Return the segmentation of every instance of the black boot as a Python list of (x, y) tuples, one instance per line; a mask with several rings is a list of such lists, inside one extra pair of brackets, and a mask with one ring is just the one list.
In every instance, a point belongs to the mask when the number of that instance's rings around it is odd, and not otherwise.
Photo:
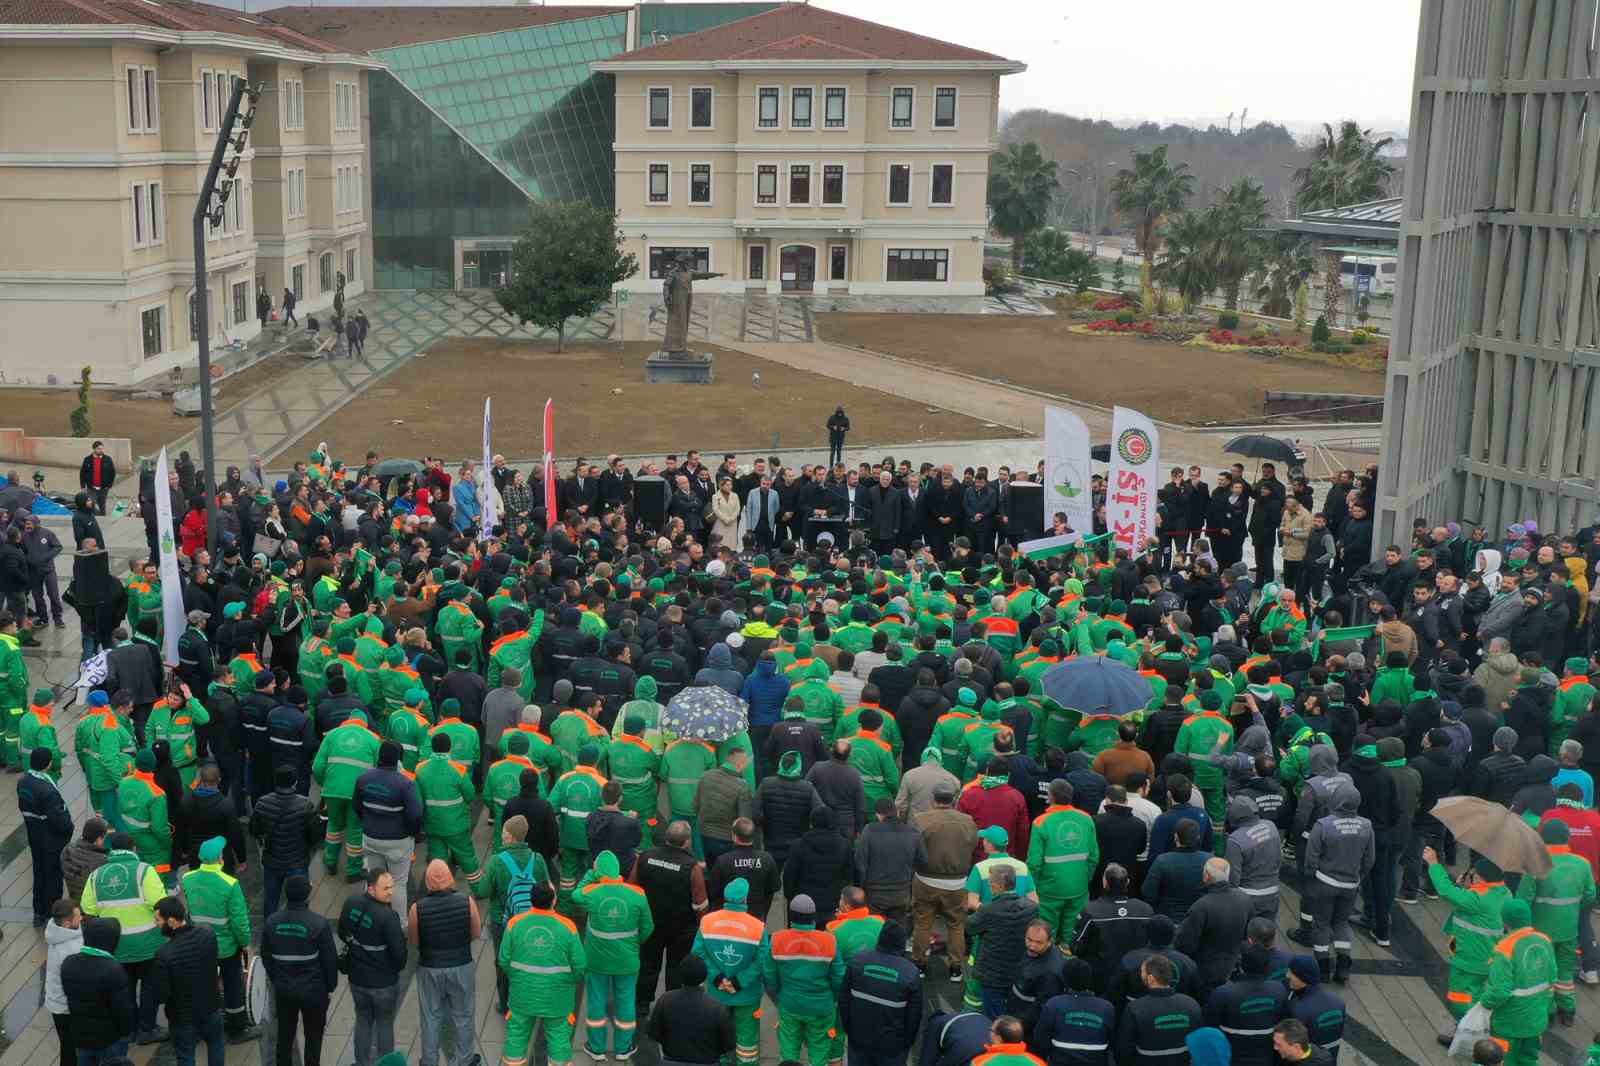
[(1318, 956), (1317, 960), (1320, 972), (1322, 983), (1326, 984), (1332, 981), (1334, 972), (1333, 963), (1332, 959), (1327, 956)]
[(1342, 985), (1346, 983), (1352, 968), (1353, 960), (1351, 956), (1346, 954), (1337, 955), (1333, 980), (1337, 984)]

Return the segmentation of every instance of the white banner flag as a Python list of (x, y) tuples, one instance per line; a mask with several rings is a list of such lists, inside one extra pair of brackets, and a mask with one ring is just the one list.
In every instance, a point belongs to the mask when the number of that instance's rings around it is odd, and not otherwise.
[(1106, 522), (1115, 547), (1128, 548), (1135, 557), (1142, 554), (1149, 538), (1157, 534), (1157, 491), (1160, 481), (1159, 434), (1153, 421), (1140, 412), (1119, 406), (1114, 408), (1113, 430), (1106, 504)]
[(1045, 412), (1046, 460), (1042, 529), (1050, 531), (1056, 512), (1064, 512), (1069, 528), (1083, 534), (1093, 531), (1092, 495), (1090, 489), (1090, 440), (1087, 426), (1080, 417), (1066, 409), (1050, 406)]
[(186, 626), (186, 615), (183, 604), (182, 585), (177, 556), (169, 483), (167, 452), (164, 446), (159, 454), (155, 471), (154, 490), (159, 556), (159, 574), (162, 592), (163, 618), (163, 659), (170, 668), (178, 665), (178, 641)]
[(482, 460), (478, 490), (480, 499), (480, 539), (486, 539), (490, 536), (498, 520), (495, 510), (495, 499), (492, 470), (491, 435), (491, 399), (486, 397), (484, 407), (482, 437)]

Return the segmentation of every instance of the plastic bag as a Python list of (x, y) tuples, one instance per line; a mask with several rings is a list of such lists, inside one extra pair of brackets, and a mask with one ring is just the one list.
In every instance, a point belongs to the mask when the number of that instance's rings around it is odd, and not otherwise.
[(1490, 1011), (1480, 1003), (1473, 1005), (1458, 1023), (1448, 1052), (1451, 1057), (1472, 1058), (1474, 1045), (1480, 1040), (1490, 1037)]

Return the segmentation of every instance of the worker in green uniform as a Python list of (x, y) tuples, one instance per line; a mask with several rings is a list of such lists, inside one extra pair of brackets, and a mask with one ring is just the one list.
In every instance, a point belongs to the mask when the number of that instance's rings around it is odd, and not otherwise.
[(430, 739), (442, 733), (450, 738), (450, 751), (452, 759), (467, 765), (472, 779), (477, 782), (481, 758), (479, 737), (477, 729), (460, 718), (460, 702), (454, 698), (446, 698), (439, 705), (439, 719), (430, 732)]
[(530, 1047), (536, 1025), (544, 1027), (548, 1063), (552, 1066), (567, 1066), (571, 1061), (577, 992), (588, 962), (581, 939), (574, 922), (550, 909), (555, 897), (548, 883), (539, 883), (531, 890), (531, 908), (509, 919), (496, 958), (509, 977), (508, 1007), (502, 1066), (528, 1066)]
[(803, 1046), (810, 1066), (826, 1066), (832, 1057), (836, 1035), (836, 1003), (845, 970), (833, 934), (815, 927), (816, 907), (809, 895), (799, 894), (789, 901), (789, 927), (772, 935), (770, 954), (763, 970), (766, 989), (779, 1011), (778, 1028), (779, 1052), (782, 1060), (799, 1061)]
[[(133, 839), (125, 832), (115, 832), (109, 838), (106, 862), (93, 871), (83, 888), (80, 909), (87, 916), (118, 919), (121, 932), (114, 954), (114, 959), (129, 970), (134, 981), (151, 981), (154, 977), (149, 964), (165, 940), (156, 923), (155, 905), (168, 894), (160, 875), (135, 852)], [(165, 1038), (166, 1030), (156, 1028), (157, 997), (152, 989), (141, 991), (134, 1043), (153, 1043)]]
[[(695, 797), (700, 777), (718, 764), (716, 748), (704, 740), (686, 737), (677, 739), (667, 746), (662, 756), (658, 773), (666, 785), (670, 820), (683, 820), (691, 827), (694, 854), (704, 857), (695, 805)], [(795, 756), (796, 772), (794, 776), (799, 777), (799, 752), (792, 752)]]
[(156, 760), (152, 749), (146, 748), (137, 751), (134, 762), (135, 770), (120, 781), (117, 789), (119, 814), (132, 839), (140, 859), (154, 868), (164, 881), (170, 882), (172, 875), (171, 855), (172, 835), (169, 811), (181, 797), (168, 797), (156, 782), (154, 775)]
[(865, 893), (862, 887), (851, 885), (841, 890), (839, 915), (827, 924), (826, 931), (834, 935), (842, 964), (847, 970), (856, 953), (875, 947), (886, 919), (871, 912), (867, 905)]
[(1553, 863), (1550, 874), (1537, 878), (1525, 873), (1514, 897), (1530, 904), (1534, 927), (1552, 941), (1557, 970), (1554, 989), (1554, 1000), (1557, 1019), (1565, 1028), (1575, 1024), (1577, 1005), (1574, 981), (1579, 959), (1580, 921), (1596, 901), (1596, 890), (1592, 867), (1587, 859), (1571, 851), (1569, 826), (1562, 820), (1550, 819), (1539, 828)]
[[(461, 585), (453, 583), (440, 591), (441, 606), (438, 611), (435, 625), (447, 663), (476, 672), (482, 671), (479, 654), (484, 626), (465, 601), (466, 591)], [(464, 664), (459, 653), (464, 650), (470, 654)]]
[(964, 761), (966, 767), (981, 767), (987, 765), (994, 752), (996, 740), (999, 735), (1012, 733), (1012, 729), (1002, 721), (1000, 704), (994, 700), (985, 700), (980, 710), (978, 720), (967, 723), (961, 734), (961, 740), (964, 750)]
[(31, 753), (33, 749), (42, 747), (51, 753), (51, 762), (47, 772), (59, 783), (62, 767), (62, 754), (56, 729), (52, 722), (53, 705), (55, 697), (52, 688), (40, 688), (34, 694), (32, 703), (22, 717), (19, 728), (19, 755), (20, 765), (31, 766)]
[(1532, 913), (1527, 901), (1512, 898), (1501, 910), (1507, 932), (1490, 953), (1487, 978), (1479, 1002), (1491, 1012), (1490, 1033), (1505, 1052), (1504, 1066), (1538, 1066), (1542, 1036), (1549, 1026), (1557, 968), (1554, 950), (1548, 937), (1532, 927)]
[(481, 877), (481, 870), (471, 838), (471, 804), (476, 797), (467, 765), (451, 758), (449, 736), (439, 733), (432, 740), (432, 756), (417, 764), (416, 783), (424, 808), (424, 832), (427, 838), (429, 860), (455, 861), (466, 873), (468, 886), (475, 886)]
[[(1200, 712), (1186, 718), (1180, 728), (1173, 749), (1175, 753), (1188, 756), (1193, 764), (1194, 782), (1204, 796), (1206, 810), (1214, 825), (1221, 826), (1225, 821), (1225, 771), (1210, 761), (1210, 754), (1231, 754), (1234, 737), (1233, 726), (1222, 713), (1221, 695), (1213, 690), (1200, 693)], [(1223, 834), (1214, 834), (1217, 848), (1223, 848), (1226, 842)]]
[(610, 779), (622, 787), (622, 808), (636, 814), (641, 834), (640, 850), (654, 846), (656, 832), (659, 827), (659, 784), (657, 774), (661, 760), (645, 738), (647, 725), (643, 717), (628, 717), (622, 724), (623, 730), (608, 747)]
[(1058, 778), (1049, 785), (1050, 806), (1032, 823), (1027, 868), (1032, 874), (1039, 901), (1039, 917), (1051, 926), (1056, 944), (1068, 944), (1074, 934), (1078, 916), (1087, 903), (1090, 880), (1099, 860), (1099, 845), (1093, 819), (1086, 813), (1072, 806), (1074, 794), (1070, 781)]
[(572, 896), (580, 876), (589, 864), (587, 830), (587, 816), (602, 805), (602, 791), (607, 781), (596, 767), (601, 751), (595, 744), (585, 744), (579, 749), (577, 765), (559, 778), (551, 793), (550, 801), (558, 816), (558, 908), (564, 913), (570, 913)]
[(95, 705), (95, 697), (104, 695), (97, 692), (91, 696), (91, 712), (96, 722), (89, 739), (89, 784), (93, 807), (116, 829), (126, 829), (119, 807), (119, 786), (132, 768), (136, 748), (134, 734), (130, 721), (131, 705)]
[(383, 664), (374, 671), (374, 685), (378, 699), (375, 705), (371, 708), (375, 722), (382, 722), (405, 705), (405, 697), (411, 689), (419, 687), (422, 683), (419, 672), (407, 664), (404, 649), (396, 644), (385, 651)]
[(966, 728), (977, 721), (976, 710), (978, 693), (974, 688), (963, 686), (958, 689), (956, 702), (952, 709), (939, 717), (934, 724), (931, 743), (938, 747), (944, 768), (963, 782), (967, 779), (965, 773), (967, 767), (965, 735)]
[(358, 718), (351, 717), (324, 735), (312, 764), (312, 776), (319, 783), (327, 815), (323, 857), (325, 867), (329, 873), (336, 873), (341, 847), (345, 855), (345, 877), (352, 881), (361, 876), (363, 867), (363, 840), (361, 820), (354, 813), (353, 802), (356, 781), (363, 772), (376, 766), (381, 739)]
[(540, 791), (543, 792), (543, 775), (538, 773), (538, 768), (527, 755), (528, 741), (526, 734), (508, 731), (505, 741), (505, 756), (489, 767), (485, 774), (482, 798), (491, 816), (491, 852), (501, 850), (501, 830), (505, 804), (521, 792), (521, 780), (524, 772), (533, 770), (540, 782)]
[(596, 854), (592, 868), (579, 883), (572, 899), (576, 909), (586, 915), (584, 948), (588, 964), (585, 992), (586, 1035), (585, 1051), (597, 1062), (607, 1055), (607, 1027), (611, 1028), (611, 1051), (620, 1061), (633, 1055), (636, 1033), (636, 989), (642, 944), (654, 931), (653, 917), (643, 888), (623, 881), (616, 856), (608, 850)]
[(405, 770), (415, 772), (422, 748), (427, 739), (430, 726), (428, 717), (424, 709), (428, 703), (426, 691), (419, 687), (408, 690), (403, 698), (403, 705), (391, 715), (385, 725), (386, 738), (395, 742), (401, 749), (402, 765)]
[(516, 614), (500, 619), (497, 630), (500, 634), (490, 647), (487, 669), (487, 683), (491, 689), (500, 686), (502, 673), (508, 667), (518, 669), (521, 679), (517, 688), (525, 701), (532, 699), (536, 682), (532, 661), (532, 653), (543, 630), (544, 614), (543, 609), (535, 609), (531, 624), (525, 628), (520, 625), (522, 615)]
[(838, 720), (844, 710), (843, 699), (828, 685), (832, 672), (826, 661), (818, 659), (803, 670), (804, 678), (790, 689), (790, 698), (800, 698), (804, 707), (804, 717), (817, 728), (825, 744), (831, 744), (837, 732)]
[(846, 709), (839, 719), (835, 738), (846, 738), (860, 730), (859, 718), (867, 710), (875, 710), (882, 718), (882, 725), (878, 728), (881, 735), (890, 745), (892, 754), (898, 764), (903, 750), (903, 738), (896, 719), (892, 713), (881, 705), (881, 693), (876, 685), (869, 683), (862, 687), (860, 703)]
[[(183, 682), (177, 682), (165, 698), (156, 701), (146, 722), (146, 736), (150, 743), (163, 739), (168, 741), (174, 767), (178, 770), (186, 792), (192, 789), (198, 773), (197, 758), (196, 727), (210, 724), (210, 713)], [(180, 800), (174, 796), (171, 801), (175, 804)]]
[[(497, 960), (506, 925), (510, 919), (530, 907), (533, 886), (542, 884), (554, 889), (551, 873), (542, 855), (532, 851), (526, 842), (528, 824), (525, 816), (513, 815), (497, 828), (493, 852), (484, 865), (484, 874), (473, 891), (477, 897), (488, 901), (488, 922)], [(504, 1015), (507, 1005), (509, 974), (497, 961), (496, 971), (497, 1002), (496, 1013)]]
[(737, 1063), (741, 1066), (754, 1066), (760, 1059), (760, 1011), (763, 989), (763, 976), (771, 951), (771, 938), (762, 920), (748, 913), (749, 882), (743, 878), (735, 878), (723, 889), (724, 909), (708, 913), (702, 918), (691, 949), (707, 966), (707, 993), (718, 1003), (729, 1008), (734, 1020)]
[[(1483, 856), (1476, 860), (1463, 886), (1456, 884), (1431, 847), (1425, 847), (1422, 853), (1431, 886), (1451, 908), (1443, 929), (1453, 945), (1445, 999), (1447, 1008), (1458, 1021), (1479, 997), (1484, 986), (1494, 946), (1504, 934), (1502, 910), (1513, 897), (1498, 866)], [(1447, 1033), (1440, 1041), (1447, 1047), (1450, 1039)]]
[(191, 922), (211, 928), (217, 942), (217, 955), (223, 986), (225, 1035), (231, 1040), (239, 1041), (256, 1035), (249, 1025), (244, 996), (242, 952), (250, 943), (251, 933), (248, 904), (241, 884), (236, 878), (224, 872), (222, 860), (226, 845), (225, 837), (217, 836), (202, 842), (198, 849), (199, 867), (186, 873), (181, 880), (180, 889), (189, 910)]
[(28, 703), (29, 676), (28, 669), (21, 652), (21, 640), (18, 634), (16, 618), (8, 612), (0, 612), (0, 709), (5, 713), (5, 729), (3, 751), (5, 764), (12, 769), (25, 768), (25, 763), (19, 762), (18, 745), (21, 718)]
[(849, 764), (858, 771), (869, 808), (882, 798), (893, 801), (898, 792), (901, 777), (898, 763), (887, 739), (880, 732), (883, 719), (878, 711), (869, 709), (860, 714), (860, 731), (844, 739), (850, 746)]
[[(604, 756), (611, 737), (590, 712), (591, 708), (597, 712), (603, 702), (596, 696), (593, 703), (584, 708), (570, 707), (562, 711), (549, 726), (549, 737), (563, 757), (562, 772), (572, 770), (578, 763), (578, 752), (586, 745), (596, 746), (598, 756), (595, 766), (604, 767)], [(556, 681), (553, 697), (560, 704), (570, 698), (571, 683), (563, 679)]]
[(1596, 689), (1589, 678), (1589, 660), (1582, 656), (1574, 656), (1564, 662), (1564, 677), (1559, 683), (1555, 701), (1551, 709), (1548, 750), (1551, 755), (1558, 755), (1562, 742), (1567, 739), (1579, 717), (1587, 713), (1596, 694)]
[(632, 698), (620, 706), (612, 730), (614, 739), (621, 736), (629, 719), (637, 717), (644, 723), (642, 737), (656, 756), (662, 755), (666, 745), (666, 739), (661, 726), (661, 718), (664, 708), (657, 700), (659, 691), (656, 679), (647, 674), (636, 679)]

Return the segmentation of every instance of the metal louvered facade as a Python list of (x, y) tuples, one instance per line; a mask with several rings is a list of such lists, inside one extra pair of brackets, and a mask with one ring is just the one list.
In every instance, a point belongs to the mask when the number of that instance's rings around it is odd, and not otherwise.
[(1600, 509), (1600, 322), (1595, 297), (1600, 268), (1600, 64), (1595, 51), (1598, 0), (1424, 0), (1420, 20), (1394, 334), (1390, 350), (1374, 548), (1409, 543), (1413, 519), (1489, 526), (1491, 538), (1512, 521), (1537, 519), (1542, 530), (1570, 530), (1587, 523)]

